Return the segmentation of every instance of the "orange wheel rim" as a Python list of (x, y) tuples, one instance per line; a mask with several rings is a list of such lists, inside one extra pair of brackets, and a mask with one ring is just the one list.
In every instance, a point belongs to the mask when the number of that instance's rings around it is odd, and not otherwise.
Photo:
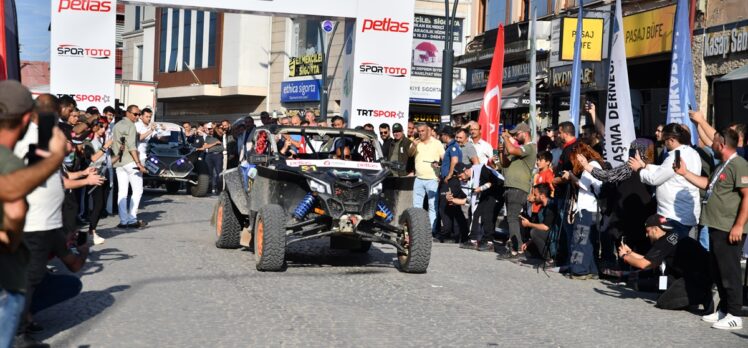
[(221, 204), (218, 209), (216, 216), (216, 233), (217, 237), (220, 237), (222, 233), (222, 229), (223, 211), (223, 207)]
[(262, 220), (261, 219), (258, 223), (257, 230), (255, 234), (256, 246), (256, 251), (257, 255), (261, 257), (262, 256), (263, 248), (264, 224)]

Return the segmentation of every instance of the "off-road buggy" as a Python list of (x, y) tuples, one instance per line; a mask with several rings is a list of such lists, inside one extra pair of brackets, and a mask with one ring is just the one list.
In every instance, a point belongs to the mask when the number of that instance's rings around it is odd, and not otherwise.
[(147, 173), (143, 176), (146, 182), (164, 183), (168, 193), (176, 193), (180, 190), (182, 183), (186, 183), (187, 191), (195, 197), (202, 197), (206, 195), (209, 189), (210, 179), (207, 163), (198, 159), (198, 153), (192, 145), (188, 142), (182, 127), (173, 123), (159, 123), (155, 132), (147, 144), (145, 166)]
[[(255, 128), (237, 140), (244, 158), (240, 165), (223, 173), (227, 188), (220, 194), (213, 216), (216, 236), (215, 245), (219, 248), (237, 248), (244, 246), (254, 251), (257, 270), (263, 271), (282, 271), (285, 266), (286, 247), (291, 244), (329, 236), (332, 249), (348, 249), (354, 252), (367, 252), (373, 242), (387, 244), (396, 247), (399, 270), (410, 273), (425, 273), (429, 264), (431, 252), (431, 230), (427, 211), (412, 207), (413, 178), (399, 178), (391, 175), (391, 170), (398, 165), (382, 160), (381, 149), (373, 132), (360, 130), (306, 127), (271, 126)], [(289, 157), (279, 152), (279, 141), (292, 136), (303, 144), (303, 149)], [(346, 146), (350, 152), (350, 159), (338, 158)], [(374, 158), (362, 155), (374, 149)]]

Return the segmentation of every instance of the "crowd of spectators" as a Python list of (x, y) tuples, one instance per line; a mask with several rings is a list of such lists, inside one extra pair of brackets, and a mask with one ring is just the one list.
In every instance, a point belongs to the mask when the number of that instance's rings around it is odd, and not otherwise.
[[(690, 114), (699, 131), (699, 144), (692, 144), (689, 129), (681, 124), (659, 125), (655, 139), (638, 138), (631, 145), (627, 164), (613, 168), (603, 160), (603, 130), (596, 125), (584, 126), (579, 140), (573, 123), (565, 122), (542, 131), (536, 142), (531, 127), (522, 122), (501, 134), (497, 150), (481, 137), (481, 125), (474, 121), (439, 128), (425, 123), (383, 124), (378, 127), (380, 155), (371, 142), (358, 140), (354, 147), (345, 136), (331, 144), (335, 158), (368, 161), (383, 159), (400, 165), (391, 167), (394, 176), (413, 177), (413, 206), (427, 209), (435, 243), (457, 242), (461, 248), (498, 253), (497, 259), (531, 263), (557, 270), (578, 281), (641, 271), (658, 280), (662, 293), (656, 306), (666, 309), (704, 308), (703, 320), (722, 330), (742, 328), (743, 279), (741, 265), (748, 253), (744, 248), (748, 215), (748, 163), (745, 159), (745, 126), (738, 124), (717, 132), (700, 112)], [(147, 143), (159, 134), (159, 125), (152, 121), (153, 111), (129, 105), (120, 116), (115, 108), (79, 110), (73, 97), (42, 95), (34, 101), (27, 89), (14, 81), (2, 81), (0, 89), (0, 235), (0, 346), (46, 346), (29, 336), (44, 329), (33, 320), (36, 312), (77, 295), (83, 286), (77, 277), (49, 272), (49, 256), (58, 258), (72, 273), (83, 269), (91, 246), (106, 242), (96, 229), (101, 218), (118, 214), (120, 229), (146, 228), (147, 222), (137, 217), (143, 190)], [(217, 123), (182, 123), (186, 140), (198, 151), (211, 176), (210, 193), (222, 191), (221, 172), (238, 162), (237, 133), (228, 120)], [(302, 115), (276, 118), (262, 112), (261, 123), (300, 127), (328, 127), (309, 110)], [(279, 153), (294, 157), (310, 146), (304, 137), (286, 133), (276, 142)], [(334, 116), (328, 125), (335, 128), (348, 128), (345, 118)], [(716, 307), (712, 302), (712, 289), (715, 284), (720, 301)], [(358, 128), (375, 133), (375, 126), (368, 124)], [(254, 121), (233, 127), (253, 127)], [(594, 104), (587, 109), (594, 115)]]
[[(741, 312), (744, 284), (741, 265), (748, 253), (743, 249), (748, 215), (748, 164), (744, 157), (744, 125), (737, 124), (717, 133), (698, 111), (690, 114), (698, 128), (700, 141), (692, 145), (689, 128), (680, 124), (658, 125), (655, 138), (638, 138), (631, 143), (628, 163), (614, 168), (604, 161), (604, 129), (594, 120), (594, 104), (585, 109), (592, 115), (590, 124), (582, 127), (579, 139), (574, 124), (565, 121), (555, 127), (537, 131), (539, 138), (533, 142), (531, 127), (525, 123), (519, 123), (500, 135), (500, 144), (495, 151), (481, 136), (481, 126), (473, 121), (439, 128), (425, 123), (381, 124), (378, 130), (383, 159), (402, 164), (392, 171), (395, 176), (413, 176), (413, 205), (428, 210), (435, 243), (458, 242), (461, 248), (498, 253), (497, 259), (529, 263), (559, 271), (576, 280), (629, 277), (645, 288), (648, 281), (654, 281), (663, 293), (657, 302), (659, 309), (700, 309), (707, 314), (701, 318), (721, 330), (742, 328)], [(313, 120), (311, 116), (302, 120), (298, 117), (282, 118), (276, 122), (282, 125), (310, 126)], [(290, 138), (282, 142), (294, 152), (305, 145)], [(344, 118), (334, 117), (331, 125), (340, 128), (347, 127)], [(720, 301), (716, 308), (712, 300), (712, 288), (715, 284)], [(362, 129), (374, 132), (374, 126), (366, 124)], [(266, 116), (264, 124), (276, 121)]]

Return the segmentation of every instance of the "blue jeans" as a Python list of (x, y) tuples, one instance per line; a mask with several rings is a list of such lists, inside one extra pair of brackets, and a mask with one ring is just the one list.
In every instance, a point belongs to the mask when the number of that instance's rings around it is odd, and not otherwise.
[(25, 296), (21, 293), (10, 292), (0, 288), (0, 347), (10, 347), (16, 334), (17, 327), (20, 321), (20, 317), (24, 307)]
[(702, 247), (707, 251), (709, 251), (709, 246), (710, 248), (709, 241), (709, 228), (706, 226), (701, 226), (699, 232), (699, 241)]
[(598, 271), (595, 258), (593, 245), (597, 239), (597, 214), (586, 210), (582, 210), (576, 214), (572, 238), (569, 243), (571, 247), (570, 262), (570, 272), (574, 275), (588, 275), (586, 274), (598, 275)]
[(436, 220), (436, 198), (438, 187), (438, 180), (427, 180), (416, 178), (414, 182), (413, 193), (413, 206), (417, 208), (422, 207), (424, 197), (428, 197), (428, 212), (432, 230)]

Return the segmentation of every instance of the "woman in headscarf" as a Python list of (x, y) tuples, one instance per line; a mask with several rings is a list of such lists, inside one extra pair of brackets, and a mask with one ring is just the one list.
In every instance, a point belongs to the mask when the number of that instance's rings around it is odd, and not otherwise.
[[(608, 190), (604, 190), (607, 202), (606, 210), (609, 215), (607, 226), (602, 236), (602, 257), (604, 263), (615, 263), (615, 247), (625, 238), (625, 243), (638, 252), (646, 252), (650, 245), (645, 235), (644, 226), (645, 219), (656, 212), (656, 202), (652, 195), (651, 188), (641, 182), (639, 173), (633, 170), (626, 164), (607, 170), (600, 169), (592, 167), (584, 158), (577, 158), (588, 173), (611, 188)], [(630, 148), (635, 150), (642, 160), (649, 164), (654, 162), (655, 154), (654, 142), (645, 138), (640, 138), (631, 143)]]

